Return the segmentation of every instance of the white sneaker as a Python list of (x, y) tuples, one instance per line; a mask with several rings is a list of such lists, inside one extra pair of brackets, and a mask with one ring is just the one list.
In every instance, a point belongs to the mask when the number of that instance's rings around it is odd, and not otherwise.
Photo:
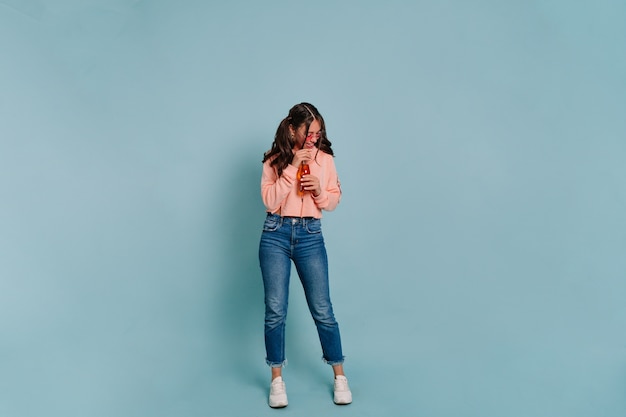
[(346, 377), (342, 375), (335, 376), (334, 387), (334, 403), (338, 405), (346, 405), (352, 403), (352, 395), (349, 387), (348, 382)]
[(277, 377), (272, 380), (270, 388), (269, 401), (269, 406), (273, 408), (280, 408), (287, 407), (288, 403), (285, 384), (281, 377)]

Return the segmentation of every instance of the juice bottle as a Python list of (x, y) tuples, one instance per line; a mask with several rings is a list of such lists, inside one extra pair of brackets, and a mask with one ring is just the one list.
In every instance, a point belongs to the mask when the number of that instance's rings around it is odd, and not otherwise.
[(299, 184), (298, 187), (298, 195), (303, 196), (305, 192), (305, 191), (301, 182), (301, 179), (303, 175), (309, 175), (310, 173), (309, 165), (307, 163), (303, 162), (300, 167), (297, 174), (297, 179)]

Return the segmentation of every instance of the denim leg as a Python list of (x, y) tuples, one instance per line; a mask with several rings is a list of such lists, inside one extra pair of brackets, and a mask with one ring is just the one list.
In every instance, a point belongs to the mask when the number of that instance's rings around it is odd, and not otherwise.
[[(331, 365), (343, 364), (344, 358), (342, 351), (341, 340), (338, 324), (334, 316), (332, 305), (330, 298), (327, 255), (321, 230), (317, 227), (300, 228), (301, 233), (298, 237), (297, 246), (294, 255), (294, 262), (303, 286), (308, 306), (316, 326), (322, 348), (324, 360)], [(319, 220), (312, 221), (319, 222)]]
[(288, 297), (291, 261), (288, 249), (289, 245), (281, 236), (280, 231), (264, 231), (261, 238), (259, 253), (260, 266), (263, 278), (265, 297), (265, 324), (264, 329), (265, 333), (266, 359), (267, 364), (272, 367), (282, 367), (285, 362), (285, 329), (288, 304)]

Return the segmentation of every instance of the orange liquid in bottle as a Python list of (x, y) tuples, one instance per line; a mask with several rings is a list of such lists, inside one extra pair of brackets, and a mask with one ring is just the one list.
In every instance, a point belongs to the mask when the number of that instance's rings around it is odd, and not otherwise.
[(310, 173), (309, 165), (306, 163), (302, 163), (299, 169), (297, 174), (297, 178), (299, 183), (298, 190), (298, 195), (303, 196), (305, 192), (305, 191), (301, 182), (300, 181), (303, 175), (309, 175)]

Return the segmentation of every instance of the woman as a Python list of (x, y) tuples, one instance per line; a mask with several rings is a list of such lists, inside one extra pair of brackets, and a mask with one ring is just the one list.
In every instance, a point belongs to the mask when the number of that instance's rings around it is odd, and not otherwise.
[[(285, 324), (287, 312), (291, 260), (294, 264), (303, 287), (307, 303), (317, 329), (325, 362), (332, 366), (334, 373), (334, 403), (339, 404), (349, 404), (353, 400), (343, 369), (343, 356), (338, 325), (334, 317), (329, 291), (327, 255), (321, 230), (322, 210), (331, 211), (339, 204), (341, 191), (334, 163), (331, 143), (326, 136), (324, 120), (316, 108), (309, 103), (301, 103), (292, 107), (288, 115), (279, 125), (271, 149), (264, 154), (261, 193), (267, 212), (260, 243), (259, 256), (265, 291), (265, 331), (266, 361), (271, 369), (271, 381), (269, 399), (269, 407), (278, 408), (287, 406), (288, 402), (281, 369), (285, 364)], [(308, 165), (310, 173), (302, 173), (303, 164)]]

